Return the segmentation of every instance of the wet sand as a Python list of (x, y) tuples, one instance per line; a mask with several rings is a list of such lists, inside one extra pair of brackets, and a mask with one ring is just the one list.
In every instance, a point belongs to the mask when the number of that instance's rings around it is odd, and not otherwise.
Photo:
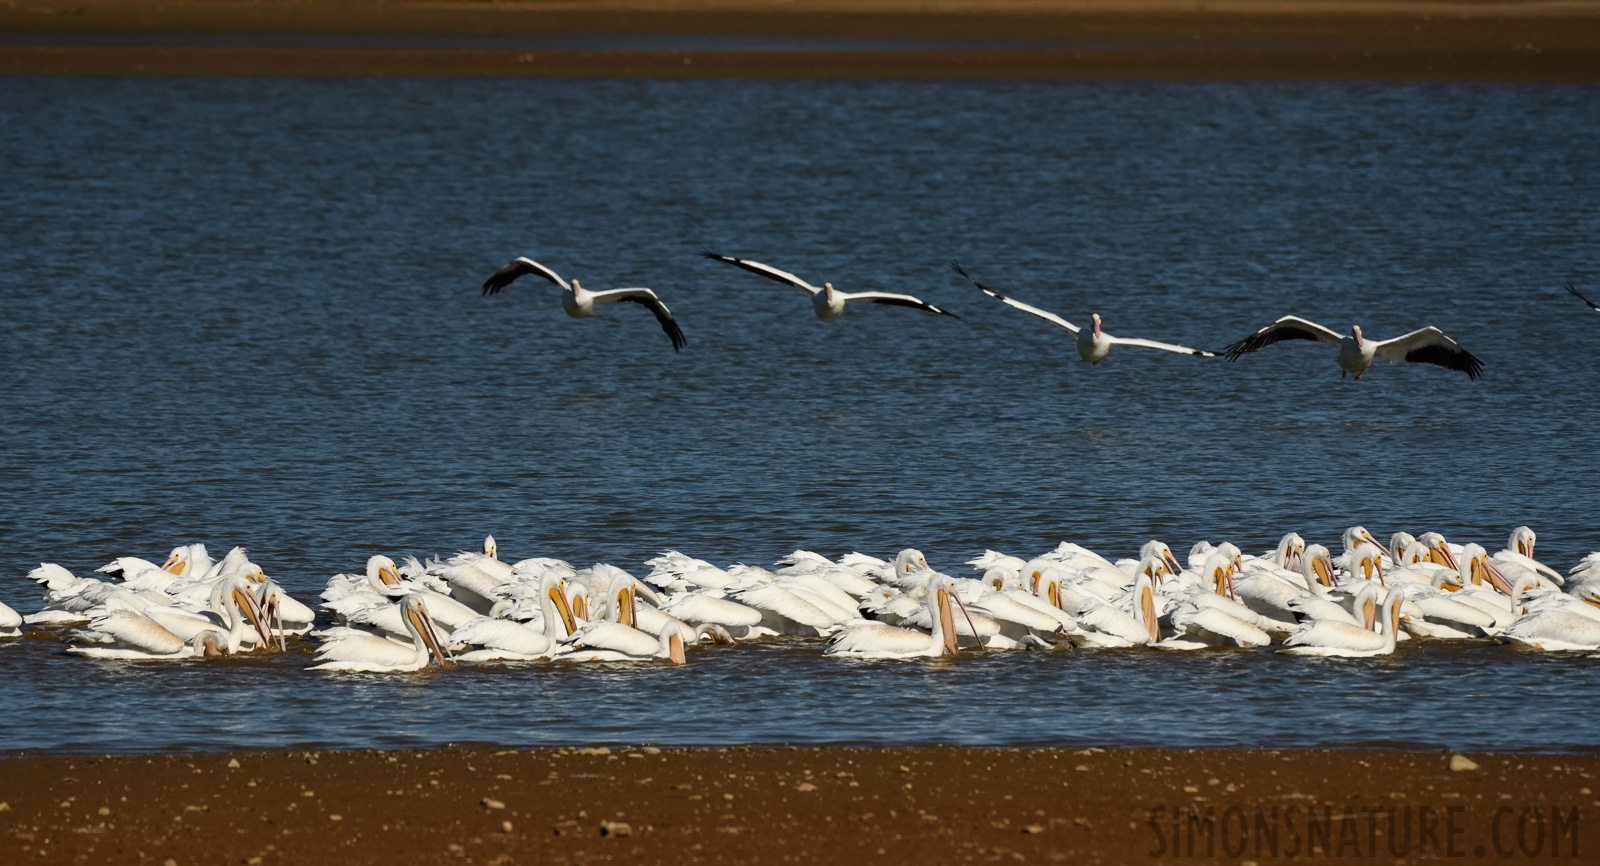
[[(988, 3), (971, 0), (796, 0), (777, 4), (752, 0), (508, 0), (504, 2), (316, 0), (240, 3), (152, 0), (22, 0), (0, 7), (0, 72), (113, 74), (560, 75), (973, 78), (1124, 78), (1569, 81), (1600, 81), (1600, 2), (1399, 2), (1392, 0), (1004, 0)], [(562, 36), (597, 40), (648, 37), (668, 42), (663, 47), (573, 50), (560, 46)], [(856, 51), (821, 45), (765, 50), (740, 40), (857, 40)], [(473, 47), (473, 38), (518, 36), (546, 39), (537, 48)], [(716, 51), (693, 42), (710, 38), (725, 41)], [(430, 41), (426, 48), (404, 42), (421, 34)]]
[(1410, 863), (1425, 859), (1591, 861), (1600, 845), (1600, 802), (1594, 794), (1600, 758), (1592, 755), (1471, 755), (1476, 767), (1452, 769), (1452, 756), (1444, 753), (983, 748), (641, 748), (298, 752), (132, 756), (25, 756), (0, 759), (0, 863), (322, 863), (861, 862), (1271, 862), (1321, 860)]

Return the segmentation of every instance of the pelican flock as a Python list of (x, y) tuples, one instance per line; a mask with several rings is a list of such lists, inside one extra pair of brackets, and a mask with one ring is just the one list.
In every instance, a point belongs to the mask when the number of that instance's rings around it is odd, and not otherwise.
[[(1269, 345), (1287, 340), (1311, 340), (1337, 346), (1341, 378), (1353, 372), (1359, 381), (1376, 357), (1392, 362), (1426, 363), (1465, 373), (1474, 381), (1482, 375), (1483, 362), (1434, 325), (1386, 340), (1367, 339), (1358, 324), (1346, 335), (1302, 317), (1288, 315), (1216, 352), (1143, 338), (1115, 337), (1104, 330), (1098, 313), (1091, 314), (1084, 328), (1059, 315), (1022, 302), (973, 278), (957, 261), (949, 263), (952, 269), (988, 296), (1073, 333), (1080, 357), (1094, 365), (1105, 359), (1113, 346), (1131, 346), (1199, 357), (1225, 356), (1231, 361)], [(482, 285), (482, 295), (494, 295), (524, 275), (535, 274), (562, 289), (563, 309), (576, 319), (591, 316), (596, 304), (620, 301), (636, 303), (651, 309), (677, 352), (687, 344), (673, 315), (652, 289), (626, 288), (593, 292), (582, 288), (576, 278), (569, 283), (549, 267), (521, 255), (495, 271)], [(819, 287), (792, 273), (758, 261), (719, 254), (706, 250), (701, 255), (802, 291), (808, 296), (814, 313), (822, 322), (837, 322), (852, 301), (913, 308), (961, 320), (957, 314), (914, 295), (882, 291), (842, 292), (826, 281)], [(1569, 283), (1566, 288), (1591, 308), (1600, 310)]]
[(163, 565), (124, 557), (101, 567), (108, 578), (79, 577), (57, 564), (45, 563), (28, 575), (45, 590), (41, 609), (22, 618), (0, 605), (0, 637), (17, 637), (25, 628), (66, 630), (69, 654), (104, 660), (162, 661), (311, 650), (311, 671), (376, 673), (515, 663), (688, 663), (688, 650), (772, 639), (820, 640), (824, 657), (867, 660), (951, 658), (973, 651), (1148, 648), (1165, 651), (1260, 649), (1301, 656), (1356, 657), (1387, 655), (1412, 642), (1481, 641), (1549, 651), (1600, 651), (1600, 551), (1562, 573), (1535, 559), (1536, 534), (1517, 526), (1501, 550), (1450, 542), (1439, 532), (1393, 533), (1387, 546), (1362, 526), (1344, 531), (1339, 555), (1290, 531), (1270, 550), (1248, 555), (1232, 543), (1197, 542), (1181, 562), (1162, 541), (1150, 540), (1130, 557), (1111, 559), (1070, 541), (1028, 559), (991, 550), (970, 560), (966, 577), (939, 572), (913, 547), (886, 559), (855, 552), (835, 559), (798, 549), (769, 568), (739, 564), (724, 567), (671, 550), (645, 562), (644, 578), (605, 562), (582, 568), (550, 556), (501, 561), (495, 540), (445, 559), (371, 555), (363, 572), (331, 575), (322, 592), (320, 614), (290, 598), (240, 547), (213, 562), (200, 544), (176, 547)]

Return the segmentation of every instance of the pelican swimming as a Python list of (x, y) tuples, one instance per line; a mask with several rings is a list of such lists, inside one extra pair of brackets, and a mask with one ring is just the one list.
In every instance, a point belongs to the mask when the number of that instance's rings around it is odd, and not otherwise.
[(420, 670), (428, 666), (431, 654), (443, 669), (450, 664), (436, 637), (435, 628), (422, 597), (407, 594), (401, 601), (399, 607), (405, 624), (413, 640), (413, 646), (409, 648), (397, 642), (355, 629), (344, 628), (328, 630), (313, 659), (320, 663), (312, 666), (307, 670), (357, 672), (403, 672)]
[(675, 665), (685, 664), (684, 638), (677, 625), (668, 623), (654, 636), (637, 629), (636, 602), (631, 577), (612, 581), (613, 591), (608, 591), (601, 608), (602, 618), (585, 623), (574, 632), (560, 640), (554, 658), (565, 661), (643, 661), (661, 659)]
[(1398, 337), (1380, 341), (1365, 339), (1359, 326), (1352, 326), (1350, 335), (1344, 336), (1325, 326), (1292, 315), (1287, 316), (1224, 348), (1223, 353), (1231, 362), (1242, 355), (1284, 340), (1312, 340), (1340, 347), (1337, 360), (1341, 368), (1341, 377), (1354, 372), (1358, 381), (1377, 356), (1392, 362), (1414, 362), (1427, 363), (1466, 373), (1473, 381), (1481, 376), (1482, 362), (1437, 328), (1429, 326)]
[(649, 309), (671, 341), (675, 351), (679, 351), (687, 343), (670, 310), (650, 288), (622, 288), (594, 291), (583, 289), (576, 278), (569, 283), (549, 268), (526, 257), (517, 257), (490, 276), (482, 286), (483, 295), (494, 295), (523, 275), (532, 274), (542, 277), (563, 290), (562, 305), (565, 312), (573, 318), (586, 318), (593, 314), (596, 303), (627, 302), (636, 303)]
[(1101, 329), (1101, 316), (1092, 313), (1089, 328), (1084, 329), (1055, 314), (1021, 302), (975, 280), (956, 262), (951, 262), (951, 267), (984, 293), (1008, 305), (1043, 319), (1065, 329), (1076, 336), (1076, 347), (1082, 359), (1096, 365), (1106, 358), (1112, 346), (1119, 345), (1157, 349), (1176, 353), (1207, 357), (1215, 357), (1212, 352), (1145, 339), (1115, 337)]
[(20, 637), (23, 618), (16, 611), (0, 601), (0, 638)]
[(1289, 654), (1343, 657), (1366, 657), (1391, 654), (1395, 649), (1400, 623), (1400, 606), (1404, 598), (1398, 590), (1391, 588), (1383, 598), (1381, 618), (1375, 623), (1381, 627), (1377, 632), (1353, 624), (1332, 620), (1313, 620), (1285, 640), (1282, 651)]
[(721, 255), (706, 251), (703, 256), (732, 265), (775, 281), (790, 285), (809, 294), (814, 312), (819, 319), (825, 322), (833, 322), (843, 315), (847, 302), (860, 301), (887, 305), (911, 307), (959, 319), (960, 317), (911, 295), (871, 291), (866, 292), (848, 293), (836, 290), (828, 282), (819, 288), (792, 274), (759, 262)]
[(951, 604), (955, 593), (953, 579), (935, 572), (928, 577), (925, 587), (926, 593), (924, 602), (933, 627), (929, 632), (869, 622), (855, 624), (836, 634), (823, 652), (827, 656), (866, 659), (899, 659), (954, 656), (958, 655), (957, 636)]

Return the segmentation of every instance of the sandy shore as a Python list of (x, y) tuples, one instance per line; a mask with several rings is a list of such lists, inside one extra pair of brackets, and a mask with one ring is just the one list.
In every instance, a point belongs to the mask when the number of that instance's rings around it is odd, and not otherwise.
[(0, 758), (0, 861), (11, 863), (306, 863), (875, 862), (1268, 862), (1347, 859), (1388, 864), (1439, 858), (1490, 861), (1584, 862), (1600, 850), (1600, 804), (1593, 792), (1600, 756), (1470, 755), (1474, 767), (1458, 766), (1444, 753), (1064, 749), (735, 747), (728, 749), (631, 747), (611, 749), (464, 750)]
[[(554, 75), (1123, 78), (1600, 81), (1600, 2), (1398, 2), (1394, 0), (1004, 0), (887, 0), (763, 2), (759, 0), (507, 0), (483, 1), (269, 0), (247, 3), (187, 0), (17, 0), (0, 7), (0, 72), (29, 73)], [(855, 40), (851, 51), (829, 46), (740, 45), (740, 40)], [(472, 45), (473, 36), (546, 38), (532, 48)], [(605, 48), (605, 37), (667, 38), (666, 46)], [(379, 38), (423, 35), (430, 45), (385, 44)], [(585, 37), (586, 50), (562, 49), (560, 37)], [(260, 45), (238, 36), (272, 36)], [(705, 39), (725, 40), (708, 51)]]

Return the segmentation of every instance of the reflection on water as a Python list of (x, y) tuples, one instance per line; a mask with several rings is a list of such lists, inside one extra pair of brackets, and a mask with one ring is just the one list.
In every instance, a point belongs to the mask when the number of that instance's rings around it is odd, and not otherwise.
[[(667, 547), (719, 562), (768, 563), (796, 548), (884, 555), (915, 545), (946, 571), (989, 548), (1035, 554), (1066, 538), (1119, 557), (1155, 536), (1182, 550), (1201, 537), (1263, 550), (1289, 529), (1329, 545), (1349, 523), (1499, 544), (1519, 522), (1539, 529), (1541, 557), (1564, 568), (1600, 544), (1596, 323), (1560, 286), (1600, 280), (1600, 225), (1590, 193), (1600, 167), (1595, 88), (1458, 85), (554, 80), (154, 79), (0, 77), (0, 293), (8, 347), (0, 401), (0, 600), (27, 610), (39, 593), (22, 575), (46, 559), (83, 573), (121, 553), (161, 558), (174, 543), (241, 544), (301, 599), (372, 554), (446, 554), (495, 533), (505, 554), (639, 565)], [(1577, 749), (1587, 740), (1570, 715), (1595, 696), (1591, 658), (1542, 658), (1495, 647), (1406, 649), (1394, 662), (1343, 663), (1238, 654), (993, 654), (942, 667), (824, 663), (812, 648), (748, 647), (699, 653), (686, 670), (544, 668), (381, 679), (300, 675), (302, 659), (173, 666), (99, 665), (59, 655), (50, 640), (1, 645), (0, 748), (128, 749), (266, 743), (534, 742), (621, 739), (691, 742), (951, 740), (976, 742), (1415, 743)], [(1231, 363), (1120, 349), (1097, 368), (1080, 363), (1065, 333), (983, 297), (948, 271), (950, 258), (1022, 299), (1078, 320), (1098, 311), (1112, 333), (1217, 348), (1288, 312), (1381, 338), (1435, 323), (1486, 362), (1482, 381), (1430, 367), (1379, 365), (1363, 381), (1341, 380), (1327, 348), (1295, 342)], [(676, 356), (648, 313), (630, 307), (571, 321), (548, 286), (520, 283), (493, 299), (476, 290), (489, 271), (523, 253), (591, 286), (651, 285), (670, 303), (691, 342)], [(815, 321), (799, 293), (697, 257), (701, 246), (765, 261), (837, 287), (911, 291), (964, 316), (961, 322), (894, 308), (854, 309), (832, 326)], [(1452, 723), (1468, 701), (1495, 724)], [(1490, 742), (1516, 724), (1519, 743)]]

